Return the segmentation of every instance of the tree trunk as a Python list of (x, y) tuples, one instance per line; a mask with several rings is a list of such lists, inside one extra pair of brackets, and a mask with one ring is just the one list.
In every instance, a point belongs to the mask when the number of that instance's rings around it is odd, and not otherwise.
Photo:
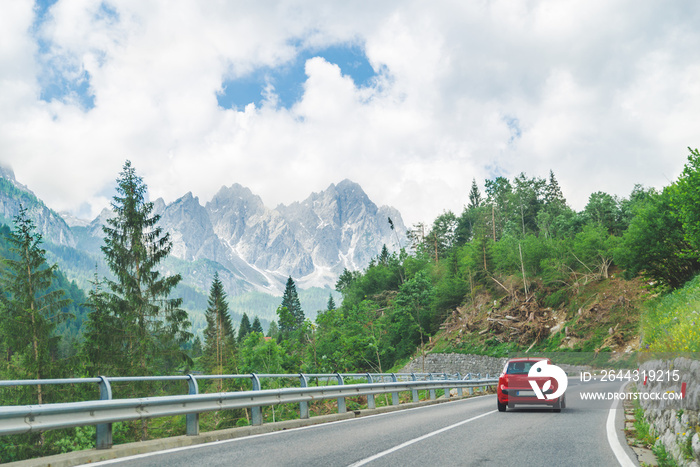
[[(32, 302), (31, 310), (32, 332), (32, 339), (36, 369), (36, 379), (39, 380), (41, 379), (41, 372), (39, 358), (38, 342), (38, 338), (36, 330), (36, 323), (34, 305)], [(42, 386), (41, 384), (37, 384), (37, 390), (38, 404), (41, 405), (43, 401)]]
[(496, 233), (495, 214), (495, 206), (496, 205), (492, 204), (492, 221), (493, 239), (495, 243), (496, 241)]
[(520, 255), (521, 267), (523, 278), (524, 288), (526, 301), (528, 298), (528, 290), (526, 278), (524, 265), (522, 251), (520, 243), (519, 244), (519, 251)]

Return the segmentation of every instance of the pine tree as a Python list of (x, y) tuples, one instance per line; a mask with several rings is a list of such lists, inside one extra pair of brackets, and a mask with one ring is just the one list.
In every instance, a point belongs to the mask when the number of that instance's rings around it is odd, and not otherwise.
[(475, 179), (473, 179), (471, 188), (469, 194), (469, 203), (468, 208), (473, 209), (480, 207), (483, 201), (482, 196)]
[(549, 179), (545, 189), (545, 204), (547, 207), (548, 212), (554, 215), (560, 214), (566, 206), (566, 202), (558, 182), (552, 170), (550, 170)]
[[(1, 281), (5, 302), (0, 315), (0, 331), (6, 353), (13, 354), (12, 377), (20, 379), (41, 379), (57, 375), (59, 365), (54, 358), (57, 352), (59, 337), (52, 334), (57, 323), (70, 316), (61, 310), (69, 304), (69, 300), (63, 298), (64, 292), (61, 288), (52, 290), (52, 285), (57, 268), (55, 264), (50, 266), (46, 263), (45, 250), (41, 249), (42, 238), (24, 207), (20, 206), (18, 215), (14, 218), (15, 228), (7, 238), (10, 256), (4, 260), (6, 267), (1, 273)], [(38, 404), (43, 404), (44, 396), (42, 385), (38, 385), (36, 395)]]
[(382, 248), (381, 252), (379, 256), (378, 264), (382, 265), (387, 266), (389, 262), (391, 256), (385, 243)]
[(113, 197), (112, 207), (115, 214), (103, 228), (106, 237), (102, 250), (115, 280), (106, 279), (105, 303), (111, 316), (119, 322), (122, 332), (116, 333), (96, 322), (94, 327), (104, 340), (112, 340), (112, 346), (124, 348), (124, 360), (114, 361), (116, 373), (148, 374), (170, 370), (178, 364), (178, 360), (188, 359), (179, 346), (191, 338), (187, 313), (180, 308), (183, 299), (169, 297), (181, 279), (179, 274), (161, 277), (156, 268), (170, 254), (172, 243), (169, 236), (157, 224), (161, 216), (153, 214), (153, 203), (145, 201), (147, 187), (136, 173), (130, 161), (126, 161), (117, 181), (117, 195)]
[(295, 330), (299, 328), (304, 323), (305, 316), (301, 306), (294, 281), (290, 276), (288, 279), (283, 296), (281, 307), (286, 309), (291, 315), (292, 318), (291, 329), (284, 329), (288, 326), (283, 326), (280, 322), (280, 330), (284, 331)]
[(227, 298), (217, 272), (215, 273), (208, 300), (208, 307), (205, 313), (207, 324), (204, 334), (205, 339), (203, 353), (203, 361), (206, 371), (216, 374), (222, 374), (232, 371), (234, 367), (235, 341), (234, 333), (228, 311)]
[(246, 313), (244, 313), (240, 324), (237, 339), (239, 344), (243, 342), (248, 334), (251, 332), (251, 324), (249, 318)]
[(252, 332), (256, 332), (262, 334), (264, 334), (264, 332), (259, 318), (256, 316), (253, 322), (251, 329)]
[(334, 300), (332, 294), (329, 294), (329, 297), (327, 305), (326, 311), (331, 311), (336, 309), (336, 305)]

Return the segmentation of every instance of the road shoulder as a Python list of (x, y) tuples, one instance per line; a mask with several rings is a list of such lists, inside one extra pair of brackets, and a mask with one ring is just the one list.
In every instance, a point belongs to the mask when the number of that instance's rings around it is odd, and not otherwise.
[(397, 406), (387, 406), (374, 409), (368, 409), (328, 415), (317, 416), (306, 419), (297, 419), (265, 424), (258, 426), (251, 426), (239, 427), (202, 433), (195, 436), (177, 436), (113, 446), (111, 449), (101, 450), (92, 449), (27, 460), (4, 464), (9, 467), (34, 467), (38, 466), (67, 467), (106, 461), (139, 455), (193, 446), (292, 429), (380, 414), (460, 400), (468, 399), (469, 397), (461, 398), (453, 397), (448, 400), (443, 398), (415, 403), (408, 403)]

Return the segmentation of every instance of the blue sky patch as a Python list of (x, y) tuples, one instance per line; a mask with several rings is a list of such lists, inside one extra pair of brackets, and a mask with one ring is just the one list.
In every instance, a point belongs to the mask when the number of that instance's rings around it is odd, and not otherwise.
[(265, 90), (268, 85), (272, 85), (275, 93), (278, 97), (278, 105), (285, 108), (289, 108), (301, 99), (303, 92), (303, 85), (307, 78), (304, 69), (306, 60), (315, 57), (320, 57), (339, 66), (343, 75), (350, 76), (358, 87), (367, 86), (377, 74), (370, 64), (362, 48), (346, 44), (334, 46), (323, 49), (312, 49), (302, 50), (292, 62), (276, 68), (261, 68), (244, 77), (223, 82), (223, 92), (217, 96), (219, 106), (226, 108), (235, 108), (242, 110), (246, 105), (253, 103), (259, 108), (265, 99)]
[[(34, 35), (38, 45), (38, 61), (42, 66), (38, 79), (41, 88), (40, 99), (47, 102), (54, 100), (75, 103), (85, 110), (95, 108), (94, 97), (90, 89), (90, 77), (89, 73), (70, 61), (67, 57), (56, 56), (52, 54), (52, 43), (44, 39), (39, 31), (47, 19), (49, 10), (58, 0), (37, 0), (34, 7), (35, 15), (33, 27)], [(104, 20), (117, 18), (116, 12), (110, 7), (102, 2), (95, 18)]]
[(520, 127), (520, 123), (518, 118), (510, 116), (504, 116), (503, 119), (507, 126), (510, 131), (510, 135), (509, 144), (512, 144), (515, 140), (520, 138), (522, 134), (522, 131)]
[(42, 38), (37, 33), (47, 18), (48, 11), (51, 6), (57, 2), (57, 0), (36, 0), (34, 7), (35, 16), (32, 28), (39, 47), (39, 53), (42, 54), (48, 53), (49, 49), (49, 43)]
[(44, 73), (40, 80), (41, 86), (41, 90), (40, 99), (49, 102), (55, 99), (60, 101), (77, 103), (82, 108), (86, 110), (94, 108), (94, 96), (90, 91), (90, 75), (85, 71), (69, 74), (57, 72), (56, 70), (50, 70)]
[(48, 10), (51, 6), (57, 2), (57, 0), (36, 0), (34, 9), (35, 9), (37, 21), (42, 23)]

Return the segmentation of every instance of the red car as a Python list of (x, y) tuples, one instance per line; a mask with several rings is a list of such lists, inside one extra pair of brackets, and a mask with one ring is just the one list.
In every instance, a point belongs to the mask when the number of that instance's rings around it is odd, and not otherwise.
[[(553, 365), (548, 358), (514, 358), (508, 360), (500, 377), (497, 388), (497, 404), (499, 412), (505, 412), (507, 407), (512, 407), (516, 405), (535, 405), (546, 406), (559, 413), (566, 406), (565, 393), (555, 398), (550, 399), (551, 395), (556, 393), (560, 387), (556, 377), (553, 377), (551, 372), (543, 371), (548, 369), (547, 365)], [(556, 369), (556, 375), (562, 375), (566, 377), (565, 373), (557, 367), (551, 366)], [(548, 374), (544, 376), (529, 376), (530, 371), (534, 366), (533, 375), (539, 373)]]

